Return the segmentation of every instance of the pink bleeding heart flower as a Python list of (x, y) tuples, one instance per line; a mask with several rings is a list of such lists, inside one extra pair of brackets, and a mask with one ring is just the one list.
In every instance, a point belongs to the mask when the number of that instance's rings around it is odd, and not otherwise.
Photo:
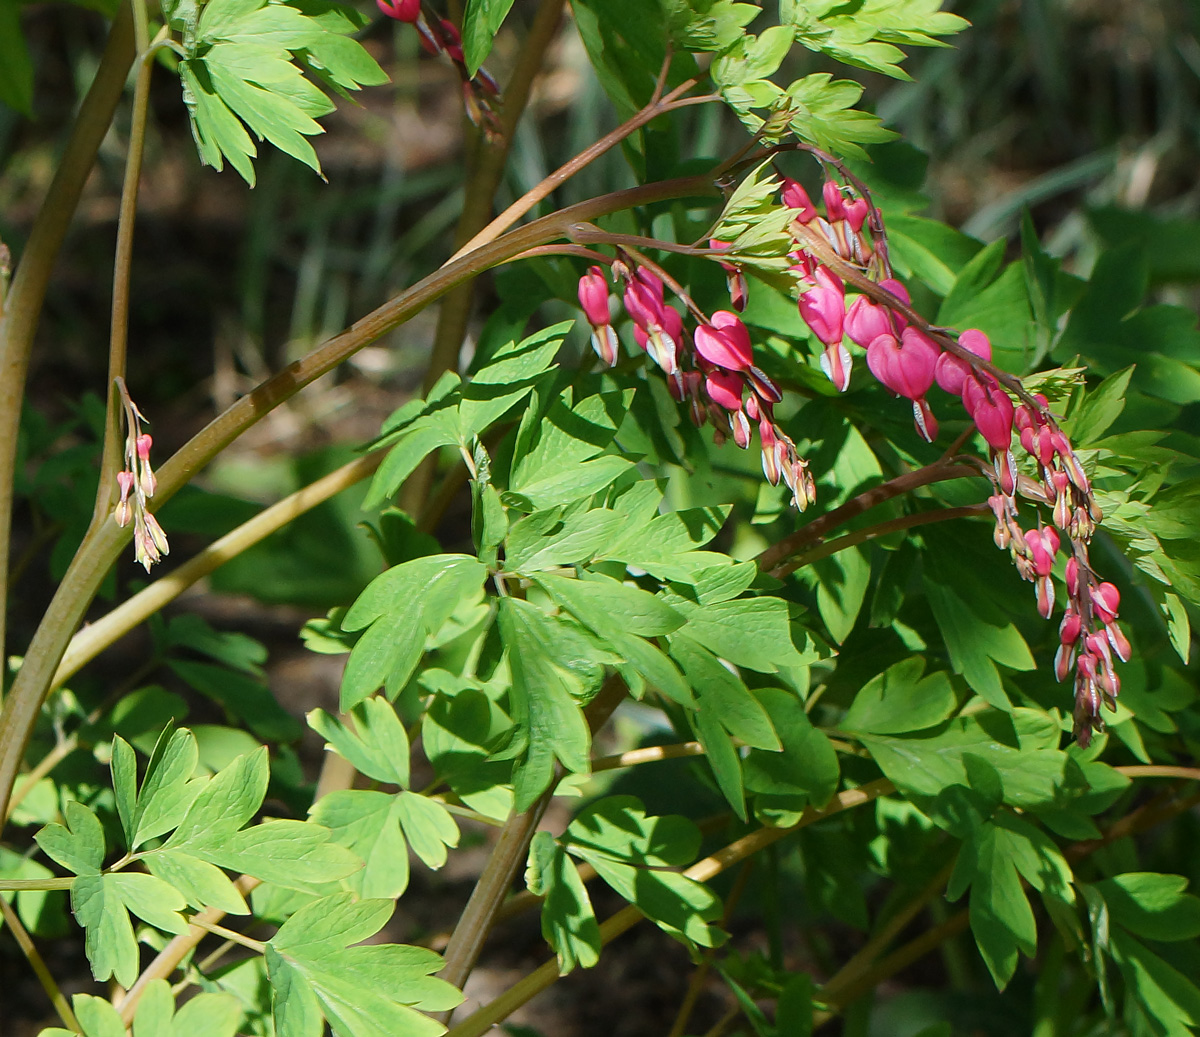
[(608, 282), (601, 267), (593, 266), (579, 279), (578, 290), (578, 297), (582, 308), (590, 323), (595, 327), (607, 325), (610, 321)]
[(828, 218), (831, 223), (845, 219), (846, 211), (840, 186), (832, 180), (827, 180), (823, 186), (823, 197)]
[(906, 305), (911, 305), (911, 298), (908, 291), (902, 283), (892, 277), (878, 282), (880, 287), (886, 290)]
[(868, 366), (877, 379), (894, 393), (914, 401), (922, 398), (932, 385), (939, 351), (937, 345), (927, 336), (916, 328), (904, 328), (900, 342), (891, 334), (881, 335), (871, 342), (867, 350)]
[(820, 363), (821, 367), (826, 376), (839, 392), (845, 392), (849, 384), (852, 367), (852, 357), (844, 345), (839, 343), (826, 346), (821, 356)]
[(724, 369), (734, 371), (746, 371), (751, 367), (753, 354), (748, 330), (737, 315), (728, 311), (717, 311), (712, 316), (710, 323), (697, 326), (694, 335), (697, 352), (706, 360)]
[(1012, 437), (1014, 413), (1014, 405), (1005, 391), (996, 384), (988, 385), (972, 377), (964, 382), (962, 398), (965, 407), (985, 440), (996, 451), (1008, 451)]
[(376, 0), (378, 7), (383, 14), (392, 19), (408, 23), (414, 23), (420, 18), (421, 6), (420, 0), (395, 0), (391, 3), (386, 0)]
[(801, 184), (794, 179), (784, 178), (782, 182), (781, 198), (784, 205), (789, 208), (798, 210), (797, 219), (802, 223), (807, 223), (817, 217), (818, 213), (808, 194)]
[(844, 319), (844, 332), (853, 342), (865, 349), (875, 338), (886, 334), (895, 335), (900, 334), (889, 310), (866, 296), (859, 296), (851, 305)]
[(623, 299), (625, 307), (634, 323), (645, 331), (661, 327), (664, 320), (663, 286), (661, 280), (640, 268), (627, 285)]
[[(938, 385), (945, 391), (954, 395), (963, 396), (963, 386), (974, 370), (969, 363), (949, 353), (943, 353), (939, 360), (936, 375)], [(960, 335), (958, 341), (960, 346), (982, 359), (990, 362), (992, 358), (992, 348), (988, 337), (982, 332), (975, 329), (968, 329)]]
[(737, 373), (719, 369), (715, 369), (706, 376), (705, 387), (708, 396), (715, 403), (731, 412), (739, 410), (742, 406), (743, 380)]
[(594, 350), (601, 360), (610, 367), (616, 364), (619, 354), (619, 340), (615, 330), (610, 324), (594, 327), (591, 337), (591, 343)]
[(455, 61), (461, 63), (465, 60), (461, 42), (461, 36), (456, 26), (450, 21), (442, 18), (441, 27), (445, 42), (445, 53)]
[(1105, 582), (1091, 588), (1091, 599), (1093, 610), (1100, 621), (1106, 624), (1111, 623), (1117, 618), (1120, 601), (1120, 593), (1112, 583)]
[(870, 211), (870, 207), (865, 198), (858, 197), (844, 204), (845, 220), (856, 234), (860, 231)]
[(1115, 621), (1105, 625), (1105, 632), (1114, 651), (1123, 662), (1128, 662), (1131, 655), (1131, 646), (1128, 640)]
[(823, 266), (818, 266), (814, 272), (815, 287), (803, 293), (799, 300), (799, 311), (802, 318), (818, 339), (828, 346), (835, 345), (842, 339), (845, 314), (844, 285), (833, 273)]
[(1065, 582), (1069, 593), (1073, 598), (1078, 594), (1079, 588), (1079, 577), (1078, 560), (1073, 554), (1067, 561), (1065, 569)]
[(1044, 528), (1027, 531), (1024, 536), (1026, 546), (1029, 551), (1036, 576), (1045, 577), (1049, 576), (1053, 568), (1054, 558), (1060, 546), (1060, 539), (1053, 528)]

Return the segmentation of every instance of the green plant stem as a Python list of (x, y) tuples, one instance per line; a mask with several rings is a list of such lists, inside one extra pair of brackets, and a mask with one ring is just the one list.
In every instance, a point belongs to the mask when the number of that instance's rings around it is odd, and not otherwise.
[(943, 481), (979, 476), (979, 469), (967, 465), (955, 463), (953, 458), (947, 458), (930, 465), (904, 473), (859, 494), (844, 504), (811, 522), (760, 553), (755, 560), (761, 570), (767, 571), (810, 545), (821, 541), (828, 533), (861, 514), (887, 501), (921, 487)]
[(65, 1027), (73, 1033), (83, 1033), (83, 1028), (79, 1023), (49, 970), (13, 907), (8, 901), (0, 896), (0, 914), (13, 936), (46, 994)]
[(145, 588), (98, 620), (77, 632), (69, 644), (51, 682), (51, 691), (61, 686), (86, 664), (205, 576), (295, 519), (349, 487), (371, 476), (387, 452), (378, 451), (352, 461), (275, 503), (219, 539), (192, 558)]
[[(530, 842), (553, 796), (553, 784), (529, 810), (510, 819), (503, 828), (453, 932), (444, 953), (445, 964), (438, 976), (461, 990), (474, 966), (510, 889), (517, 872), (526, 858)], [(594, 699), (585, 707), (585, 717), (593, 735), (603, 727), (628, 692), (620, 675), (613, 674), (606, 682)]]
[[(500, 264), (531, 247), (563, 237), (570, 224), (621, 209), (666, 199), (715, 194), (715, 189), (706, 175), (646, 185), (597, 197), (522, 226), (433, 273), (241, 397), (188, 442), (159, 469), (155, 508), (161, 505), (236, 438), (281, 403), (361, 349), (403, 323), (463, 278)], [(67, 644), (108, 571), (132, 533), (107, 519), (89, 530), (63, 578), (35, 634), (0, 716), (0, 814), (5, 808), (37, 716)]]
[(698, 741), (662, 746), (652, 746), (631, 750), (610, 756), (596, 758), (592, 762), (591, 769), (593, 773), (668, 759), (673, 759), (704, 755), (704, 748)]
[(128, 71), (134, 59), (134, 21), (130, 7), (123, 4), (117, 11), (97, 72), (79, 110), (55, 174), (34, 223), (9, 288), (0, 325), (0, 659), (7, 657), (4, 649), (9, 560), (17, 438), (29, 360), (50, 275), (100, 145), (107, 132), (124, 89)]
[(200, 919), (198, 915), (191, 918), (192, 923), (199, 926), (211, 934), (221, 936), (226, 940), (240, 945), (262, 955), (266, 949), (266, 944), (260, 941), (252, 939), (218, 924)]
[(138, 59), (129, 139), (119, 212), (113, 272), (113, 285), (110, 327), (107, 404), (101, 467), (93, 521), (102, 521), (111, 506), (115, 489), (116, 475), (121, 466), (121, 399), (115, 387), (117, 379), (126, 375), (134, 229), (145, 144), (154, 56), (160, 44), (149, 46), (146, 12), (142, 0), (129, 0), (133, 12)]
[(0, 891), (12, 891), (65, 890), (70, 889), (75, 881), (74, 877), (67, 878), (26, 879), (0, 879)]
[(851, 547), (894, 532), (929, 524), (982, 515), (990, 513), (990, 506), (985, 503), (981, 504), (910, 514), (850, 533), (825, 543), (805, 553), (773, 566), (769, 571), (770, 575), (780, 578), (817, 561)]
[[(767, 846), (818, 820), (861, 805), (894, 791), (892, 783), (886, 780), (877, 780), (859, 788), (848, 790), (838, 795), (823, 810), (807, 809), (798, 824), (787, 828), (764, 828), (755, 831), (686, 869), (683, 874), (699, 882), (707, 881), (729, 867), (751, 856)], [(559, 979), (558, 961), (553, 958), (520, 980), (504, 994), (482, 1007), (450, 1030), (446, 1037), (479, 1037)], [(600, 924), (600, 942), (605, 945), (635, 925), (645, 917), (634, 905), (629, 905)]]

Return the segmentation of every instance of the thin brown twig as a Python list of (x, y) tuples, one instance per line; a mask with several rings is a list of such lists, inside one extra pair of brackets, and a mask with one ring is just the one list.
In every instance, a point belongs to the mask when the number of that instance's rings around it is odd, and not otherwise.
[(28, 961), (39, 983), (48, 996), (65, 1027), (73, 1032), (82, 1034), (83, 1030), (66, 999), (62, 993), (15, 910), (4, 897), (0, 895), (0, 915), (11, 931), (18, 946)]

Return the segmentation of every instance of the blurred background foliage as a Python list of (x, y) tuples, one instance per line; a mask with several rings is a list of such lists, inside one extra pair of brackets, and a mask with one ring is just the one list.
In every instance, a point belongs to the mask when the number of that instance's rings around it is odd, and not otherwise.
[[(329, 182), (271, 149), (260, 160), (258, 188), (199, 166), (175, 78), (156, 78), (135, 252), (130, 381), (165, 456), (238, 395), (448, 258), (474, 144), (453, 69), (420, 53), (414, 34), (380, 16), (361, 36), (393, 81), (341, 105), (314, 143)], [(1023, 211), (1066, 273), (1088, 279), (1108, 262), (1125, 288), (1095, 319), (1124, 327), (1126, 351), (1159, 326), (1124, 320), (1146, 302), (1200, 305), (1200, 0), (958, 0), (945, 6), (973, 22), (950, 46), (910, 56), (911, 84), (862, 73), (867, 102), (906, 142), (877, 151), (878, 173), (915, 193), (905, 211), (946, 222), (1018, 259)], [(182, 604), (200, 626), (171, 613), (139, 646), (126, 643), (106, 655), (107, 673), (83, 678), (61, 709), (86, 715), (93, 704), (154, 676), (116, 728), (133, 740), (189, 710), (182, 697), (212, 701), (191, 711), (207, 765), (217, 767), (242, 749), (219, 722), (231, 713), (262, 737), (276, 738), (302, 711), (336, 704), (339, 662), (301, 650), (295, 632), (304, 619), (351, 599), (379, 567), (359, 510), (360, 493), (343, 495), (221, 571)], [(94, 478), (97, 407), (71, 403), (103, 387), (113, 246), (129, 116), (124, 112), (106, 140), (51, 287), (33, 363), (22, 446), (34, 465), (17, 516), (14, 644), (23, 642), (88, 520), (90, 494), (75, 491)], [(163, 514), (182, 557), (269, 502), (343, 462), (404, 399), (419, 393), (437, 315), (431, 308), (275, 412), (241, 439)], [(37, 82), (32, 119), (0, 106), (0, 237), (17, 255), (55, 168), (63, 133), (94, 71), (104, 36), (103, 16), (77, 7), (29, 3), (21, 9)], [(553, 46), (516, 140), (497, 204), (502, 207), (618, 121), (569, 24)], [(483, 319), (501, 304), (494, 329), (522, 323), (540, 299), (545, 320), (569, 316), (574, 284), (550, 263), (498, 274), (480, 286), (463, 358), (491, 338)], [(669, 176), (737, 150), (746, 135), (729, 112), (711, 105), (692, 109), (646, 145), (652, 176)], [(999, 1032), (999, 1004), (964, 986), (959, 1003), (903, 989), (872, 1017), (872, 1033), (910, 1034), (957, 1011), (953, 1032)], [(637, 938), (611, 962), (579, 977), (571, 1011), (620, 987), (629, 999), (651, 995), (684, 974), (657, 959), (654, 942)], [(616, 150), (570, 181), (546, 204), (556, 207), (634, 182), (624, 157)], [(213, 639), (253, 635), (235, 696), (221, 702), (213, 689), (236, 686), (176, 657), (179, 651), (222, 659)], [(1123, 422), (1200, 435), (1199, 396), (1154, 398), (1154, 420), (1134, 402)], [(503, 84), (535, 4), (518, 0), (487, 65)], [(275, 772), (292, 774), (273, 794), (302, 803), (304, 775), (321, 746), (311, 735)], [(842, 844), (864, 838), (851, 819), (807, 836), (806, 853), (836, 857)], [(811, 892), (820, 907), (853, 915), (864, 893), (855, 886)], [(919, 968), (953, 980), (965, 967), (954, 944)], [(448, 550), (468, 534), (466, 496), (438, 534)], [(542, 953), (536, 933), (508, 961), (509, 978)], [(834, 69), (798, 49), (783, 77)], [(843, 959), (846, 948), (818, 942), (807, 948), (816, 961)], [(612, 1033), (576, 1017), (573, 1030), (545, 1025), (546, 1033)], [(664, 1032), (669, 1021), (641, 1015), (630, 1032)], [(653, 787), (633, 789), (648, 802), (673, 783), (659, 770)], [(266, 680), (285, 709), (253, 690)], [(1082, 351), (1086, 325), (1065, 341)], [(413, 924), (445, 915), (434, 904)], [(94, 760), (78, 767), (81, 782), (94, 773)], [(1109, 373), (1136, 358), (1115, 355)], [(769, 952), (780, 934), (760, 935)]]

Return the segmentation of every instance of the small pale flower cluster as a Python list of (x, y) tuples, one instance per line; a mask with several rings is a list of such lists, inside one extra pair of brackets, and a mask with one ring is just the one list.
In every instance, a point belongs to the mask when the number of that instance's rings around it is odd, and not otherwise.
[(472, 77), (467, 72), (459, 29), (449, 19), (425, 16), (421, 0), (376, 0), (379, 10), (391, 19), (413, 25), (417, 29), (422, 48), (431, 55), (443, 54), (458, 67), (462, 80), (462, 89), (465, 108), (473, 123), (491, 137), (500, 136), (501, 130), (497, 110), (500, 93), (498, 85), (487, 71), (481, 67)]
[(149, 460), (153, 437), (140, 430), (144, 420), (134, 404), (126, 397), (124, 401), (127, 430), (124, 452), (125, 468), (116, 475), (120, 497), (114, 511), (114, 520), (123, 528), (133, 521), (135, 558), (147, 571), (169, 553), (169, 545), (165, 533), (156, 519), (147, 509), (147, 502), (155, 493), (157, 482)]
[[(730, 435), (738, 446), (748, 449), (757, 425), (764, 473), (773, 486), (783, 481), (791, 491), (793, 504), (803, 511), (815, 498), (815, 484), (805, 460), (799, 455), (794, 442), (775, 423), (773, 408), (783, 395), (771, 379), (755, 365), (749, 332), (736, 312), (718, 311), (698, 322), (690, 336), (680, 313), (666, 302), (663, 279), (644, 266), (632, 266), (623, 259), (614, 263), (614, 276), (624, 284), (622, 303), (633, 324), (634, 338), (664, 372), (674, 399), (688, 403), (693, 422), (699, 427), (711, 421), (719, 444)], [(608, 283), (602, 268), (593, 265), (579, 281), (579, 301), (592, 327), (592, 344), (598, 356), (611, 367), (618, 359), (618, 340), (612, 324)]]

